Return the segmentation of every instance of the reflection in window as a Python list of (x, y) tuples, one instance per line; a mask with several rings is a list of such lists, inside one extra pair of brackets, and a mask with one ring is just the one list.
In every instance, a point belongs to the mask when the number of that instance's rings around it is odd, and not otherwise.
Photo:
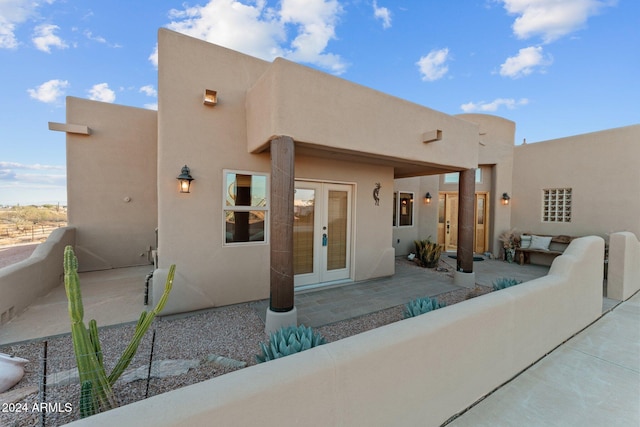
[(225, 208), (224, 212), (225, 224), (225, 243), (252, 242), (266, 242), (265, 234), (267, 227), (268, 210), (267, 193), (267, 176), (263, 175), (231, 172), (225, 172)]
[(413, 201), (414, 203), (413, 193), (399, 192), (399, 226), (413, 226)]
[[(458, 183), (459, 181), (459, 173), (457, 172), (453, 172), (455, 173), (450, 173), (444, 174), (444, 182), (445, 184), (454, 183)], [(475, 171), (475, 182), (478, 183), (482, 183), (482, 169), (480, 168), (476, 168)]]

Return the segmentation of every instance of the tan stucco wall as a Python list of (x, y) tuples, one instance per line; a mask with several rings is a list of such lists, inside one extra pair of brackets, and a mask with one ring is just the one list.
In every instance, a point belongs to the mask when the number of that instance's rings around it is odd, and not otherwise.
[[(640, 236), (640, 169), (638, 165), (640, 161), (640, 124), (564, 138), (517, 146), (514, 151), (514, 159), (512, 207), (512, 225), (522, 232), (528, 231), (541, 234), (582, 236), (593, 234), (603, 236), (618, 231), (628, 231)], [(546, 188), (572, 188), (572, 218), (570, 223), (542, 223), (542, 191)]]
[[(426, 239), (430, 237), (431, 241), (437, 241), (438, 186), (439, 175), (427, 176), (396, 179), (394, 183), (394, 191), (399, 192), (414, 192), (414, 222), (413, 226), (402, 226), (396, 225), (393, 229), (393, 245), (395, 249), (396, 255), (406, 255), (415, 251), (414, 241)], [(425, 204), (424, 197), (428, 191), (432, 196), (431, 204)], [(392, 214), (389, 217), (389, 224), (392, 224)]]
[(90, 135), (67, 133), (67, 168), (68, 222), (77, 229), (76, 251), (81, 271), (86, 271), (148, 264), (147, 250), (155, 245), (155, 230), (157, 223), (156, 158), (157, 115), (154, 111), (68, 97), (67, 102), (67, 123), (85, 125), (92, 131)]
[(65, 227), (54, 230), (44, 243), (38, 245), (31, 256), (27, 259), (0, 269), (0, 325), (5, 323), (22, 312), (38, 298), (45, 295), (58, 286), (62, 284), (63, 274), (63, 260), (64, 250), (67, 245), (74, 245), (76, 237), (76, 230), (72, 227)]
[(563, 256), (557, 258), (547, 276), (334, 342), (280, 359), (256, 365), (197, 384), (156, 396), (69, 424), (76, 426), (149, 425), (162, 426), (206, 425), (269, 426), (388, 426), (405, 425), (438, 426), (513, 377), (596, 319), (601, 315), (604, 241), (597, 237), (587, 237), (573, 242)]
[[(262, 151), (272, 135), (287, 135), (308, 146), (336, 153), (365, 153), (370, 157), (385, 158), (433, 169), (432, 174), (439, 167), (452, 170), (462, 170), (477, 166), (478, 153), (475, 149), (478, 132), (477, 125), (437, 111), (394, 97), (283, 59), (277, 58), (269, 67), (247, 94), (248, 134), (248, 150), (252, 152)], [(442, 140), (427, 143), (423, 143), (423, 133), (437, 129), (442, 130)], [(396, 177), (404, 173), (397, 171)]]
[(607, 284), (607, 297), (618, 300), (624, 301), (640, 290), (640, 243), (635, 235), (629, 232), (618, 232), (610, 235), (609, 250), (609, 258)]
[[(266, 298), (269, 294), (269, 243), (245, 244), (234, 246), (223, 245), (223, 173), (225, 169), (270, 174), (270, 153), (250, 154), (247, 148), (247, 121), (245, 105), (247, 91), (265, 71), (269, 64), (261, 60), (167, 30), (159, 30), (158, 186), (159, 268), (153, 282), (163, 284), (169, 265), (177, 264), (176, 281), (165, 314)], [(392, 205), (393, 167), (348, 162), (297, 154), (295, 178), (321, 180), (354, 184), (354, 217), (353, 280), (394, 274), (390, 221)], [(190, 166), (193, 179), (191, 194), (178, 193), (176, 177), (184, 164)], [(202, 95), (206, 88), (218, 91), (219, 103), (214, 107), (203, 106)], [(375, 182), (382, 183), (381, 206), (374, 206), (372, 192)], [(161, 286), (153, 286), (154, 301), (159, 297)]]

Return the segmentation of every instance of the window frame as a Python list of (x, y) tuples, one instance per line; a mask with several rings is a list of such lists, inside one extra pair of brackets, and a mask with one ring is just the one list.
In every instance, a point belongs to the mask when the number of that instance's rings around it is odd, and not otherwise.
[[(459, 172), (453, 172), (451, 173), (445, 173), (443, 179), (444, 184), (459, 184)], [(483, 183), (483, 177), (482, 168), (478, 167), (475, 171), (475, 184), (479, 184)]]
[[(270, 173), (253, 171), (230, 169), (223, 169), (222, 174), (222, 236), (222, 240), (223, 246), (230, 247), (262, 245), (269, 245), (270, 218)], [(227, 206), (227, 197), (229, 184), (226, 177), (230, 174), (239, 175), (249, 175), (253, 177), (257, 176), (265, 178), (265, 206)], [(236, 212), (250, 212), (254, 211), (265, 212), (264, 223), (264, 239), (255, 241), (250, 240), (241, 242), (227, 242), (226, 214), (227, 211)]]
[[(394, 211), (393, 226), (399, 228), (406, 228), (415, 226), (415, 211), (416, 207), (415, 198), (415, 192), (398, 190), (394, 192)], [(400, 220), (403, 215), (401, 208), (401, 203), (402, 199), (401, 194), (405, 194), (410, 195), (411, 209), (410, 215), (411, 219), (411, 224), (407, 225), (402, 225)]]

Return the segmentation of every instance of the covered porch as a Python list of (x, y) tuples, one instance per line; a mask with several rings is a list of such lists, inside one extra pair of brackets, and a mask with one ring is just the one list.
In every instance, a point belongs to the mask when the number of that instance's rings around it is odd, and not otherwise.
[[(456, 291), (467, 292), (471, 290), (454, 284), (455, 260), (443, 253), (441, 263), (441, 271), (419, 267), (403, 258), (395, 258), (395, 274), (390, 277), (369, 280), (338, 286), (296, 292), (295, 297), (299, 323), (315, 327), (326, 325), (401, 305), (417, 297), (434, 297)], [(80, 273), (86, 319), (95, 318), (100, 327), (136, 322), (141, 312), (153, 308), (144, 305), (145, 279), (154, 266), (139, 266), (127, 268)], [(69, 333), (70, 327), (64, 286), (60, 285), (48, 294), (38, 299), (22, 313), (0, 328), (0, 345), (32, 340)], [(547, 275), (548, 267), (535, 265), (520, 266), (499, 260), (486, 260), (474, 263), (477, 285), (490, 287), (493, 281), (500, 277), (511, 277), (524, 281)], [(258, 315), (264, 321), (268, 299), (250, 303)]]

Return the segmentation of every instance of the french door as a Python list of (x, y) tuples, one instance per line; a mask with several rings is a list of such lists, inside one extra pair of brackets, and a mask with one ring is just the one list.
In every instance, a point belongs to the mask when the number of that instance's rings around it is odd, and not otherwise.
[(298, 286), (342, 280), (350, 277), (351, 222), (352, 187), (348, 185), (318, 182), (296, 181), (294, 205), (294, 284)]

